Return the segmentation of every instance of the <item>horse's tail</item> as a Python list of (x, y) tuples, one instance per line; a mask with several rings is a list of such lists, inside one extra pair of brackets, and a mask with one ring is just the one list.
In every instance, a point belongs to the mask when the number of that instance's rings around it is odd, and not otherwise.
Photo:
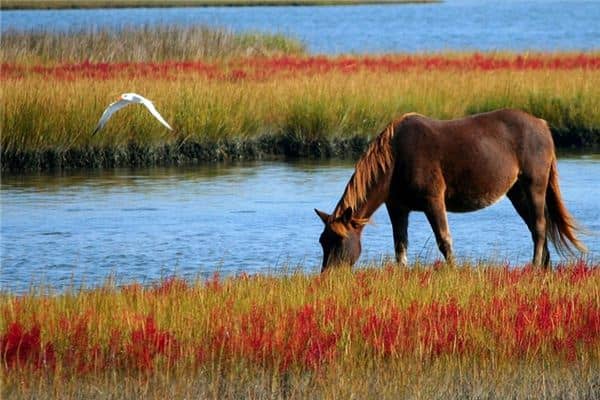
[(572, 255), (574, 254), (573, 246), (581, 252), (586, 252), (587, 248), (582, 242), (577, 239), (576, 234), (580, 229), (576, 221), (570, 214), (563, 203), (560, 191), (558, 177), (556, 157), (554, 157), (551, 165), (549, 179), (546, 194), (546, 207), (545, 211), (546, 215), (547, 234), (557, 250), (561, 254), (568, 253)]

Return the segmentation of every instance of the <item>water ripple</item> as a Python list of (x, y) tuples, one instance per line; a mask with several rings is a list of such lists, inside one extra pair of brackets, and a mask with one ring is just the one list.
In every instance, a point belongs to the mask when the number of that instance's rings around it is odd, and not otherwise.
[[(85, 172), (29, 178), (3, 176), (0, 255), (0, 289), (25, 292), (32, 283), (50, 284), (59, 288), (74, 284), (100, 284), (113, 273), (123, 280), (151, 281), (167, 274), (177, 273), (192, 278), (198, 276), (209, 277), (216, 271), (224, 274), (251, 273), (301, 268), (306, 271), (317, 271), (321, 261), (321, 250), (317, 240), (323, 225), (314, 214), (313, 207), (330, 211), (335, 206), (353, 170), (352, 163), (257, 163), (218, 167), (219, 173), (199, 167), (191, 169), (149, 169), (136, 171), (137, 180), (125, 179), (114, 171), (85, 176)], [(530, 235), (508, 201), (504, 199), (492, 207), (474, 213), (448, 214), (457, 257), (473, 259), (494, 259), (515, 264), (528, 262), (531, 251)], [(559, 160), (562, 193), (569, 210), (593, 234), (582, 237), (596, 260), (600, 254), (600, 210), (596, 202), (600, 195), (600, 159), (593, 158)], [(390, 224), (385, 209), (381, 207), (364, 233), (361, 263), (393, 256), (393, 243)], [(411, 213), (409, 229), (409, 259), (440, 259), (430, 228), (422, 213)], [(198, 182), (204, 182), (211, 190), (198, 189)], [(23, 187), (37, 189), (23, 194)], [(111, 186), (120, 185), (118, 190), (105, 190)], [(139, 181), (153, 181), (140, 187)], [(103, 185), (94, 185), (95, 180), (103, 181)]]

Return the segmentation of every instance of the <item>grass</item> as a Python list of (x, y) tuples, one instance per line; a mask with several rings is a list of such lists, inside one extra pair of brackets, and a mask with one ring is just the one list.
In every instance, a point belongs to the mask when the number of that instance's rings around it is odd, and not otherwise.
[[(427, 69), (419, 67), (386, 71), (365, 69), (322, 71), (318, 68), (298, 71), (291, 67), (268, 72), (266, 77), (252, 75), (253, 71), (226, 64), (174, 64), (120, 66), (113, 71), (110, 65), (92, 66), (88, 64), (17, 72), (14, 78), (3, 79), (2, 114), (2, 169), (44, 169), (54, 167), (172, 164), (231, 158), (252, 158), (274, 155), (322, 157), (336, 155), (360, 154), (368, 143), (392, 118), (413, 110), (437, 118), (452, 118), (502, 107), (521, 108), (547, 120), (552, 128), (557, 146), (564, 148), (591, 148), (600, 145), (600, 114), (596, 111), (600, 100), (600, 73), (595, 69), (549, 69), (529, 70), (501, 69), (486, 71), (475, 69)], [(101, 133), (95, 136), (90, 135), (103, 109), (120, 94), (127, 91), (140, 93), (154, 101), (159, 111), (175, 129), (175, 133), (168, 132), (141, 107), (131, 107), (116, 113)]]
[(38, 287), (23, 295), (0, 294), (0, 352), (4, 398), (162, 398), (166, 397), (239, 398), (399, 398), (595, 398), (600, 392), (600, 265), (579, 262), (548, 272), (532, 268), (466, 264), (453, 269), (440, 264), (399, 268), (389, 265), (356, 269), (343, 269), (320, 276), (295, 273), (283, 276), (247, 275), (190, 282), (173, 277), (146, 287), (133, 283), (119, 286), (110, 281), (98, 288), (71, 289), (60, 294)]
[(81, 1), (63, 0), (4, 0), (0, 5), (0, 9), (71, 9), (145, 7), (201, 7), (224, 6), (309, 6), (342, 5), (381, 4), (405, 4), (438, 3), (442, 1), (438, 0), (85, 0)]
[(69, 31), (65, 32), (37, 31), (26, 32), (20, 31), (10, 31), (2, 33), (2, 48), (0, 52), (1, 59), (6, 62), (30, 65), (39, 64), (79, 62), (84, 60), (94, 63), (109, 63), (180, 60), (211, 60), (235, 57), (288, 55), (305, 53), (305, 46), (299, 41), (280, 34), (254, 33), (235, 33), (230, 30), (199, 26), (184, 27), (175, 25), (164, 26), (146, 26), (133, 28)]
[[(183, 164), (211, 160), (281, 156), (294, 157), (357, 156), (390, 120), (406, 112), (414, 111), (437, 118), (454, 118), (503, 107), (520, 108), (549, 121), (557, 147), (565, 149), (600, 149), (600, 55), (596, 53), (444, 53), (440, 54), (348, 56), (331, 57), (307, 55), (301, 42), (278, 35), (241, 33), (198, 27), (163, 26), (113, 31), (47, 32), (13, 32), (2, 35), (0, 78), (2, 86), (0, 123), (3, 171), (61, 168)], [(98, 136), (90, 135), (103, 109), (121, 93), (135, 91), (153, 100), (159, 110), (176, 130), (170, 135), (143, 108), (133, 106), (117, 113)]]

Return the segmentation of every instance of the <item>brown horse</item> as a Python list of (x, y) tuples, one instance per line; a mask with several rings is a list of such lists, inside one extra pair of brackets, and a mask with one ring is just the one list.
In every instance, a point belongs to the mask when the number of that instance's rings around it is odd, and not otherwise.
[(559, 252), (572, 252), (571, 245), (583, 252), (586, 248), (576, 237), (576, 223), (564, 206), (560, 194), (553, 140), (546, 122), (522, 111), (505, 109), (447, 121), (436, 120), (414, 113), (406, 114), (389, 124), (371, 144), (359, 161), (342, 197), (331, 215), (315, 209), (325, 226), (320, 238), (324, 253), (322, 270), (336, 264), (354, 264), (361, 252), (360, 238), (363, 228), (375, 211), (385, 202), (392, 224), (396, 259), (401, 264), (406, 264), (408, 216), (411, 211), (424, 211), (434, 233), (438, 247), (448, 262), (452, 262), (452, 241), (445, 212), (466, 212), (481, 209), (490, 205), (506, 194), (530, 231), (534, 243), (533, 264), (548, 267), (550, 263), (547, 239), (551, 240)]

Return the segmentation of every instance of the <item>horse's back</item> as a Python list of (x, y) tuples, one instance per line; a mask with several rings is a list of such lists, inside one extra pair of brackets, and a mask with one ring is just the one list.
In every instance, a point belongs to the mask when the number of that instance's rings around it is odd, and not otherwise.
[(399, 174), (406, 185), (414, 191), (435, 195), (435, 192), (444, 191), (449, 211), (469, 211), (482, 208), (498, 200), (515, 182), (521, 174), (538, 174), (538, 169), (549, 167), (548, 162), (554, 157), (553, 142), (545, 121), (519, 110), (504, 109), (453, 120), (437, 120), (416, 114), (407, 115), (398, 122), (395, 137), (398, 169), (405, 171)]
[(457, 162), (461, 160), (494, 157), (494, 153), (499, 153), (516, 158), (519, 164), (524, 164), (537, 154), (547, 155), (554, 152), (554, 144), (546, 121), (520, 110), (510, 109), (503, 109), (451, 120), (437, 120), (418, 114), (407, 114), (398, 121), (395, 138), (397, 140), (396, 151), (404, 154), (411, 153), (428, 161)]
[(489, 130), (482, 130), (480, 134), (484, 137), (494, 136), (495, 131), (497, 136), (494, 150), (500, 152), (512, 152), (519, 166), (520, 174), (530, 177), (541, 175), (546, 177), (552, 161), (555, 157), (554, 152), (554, 144), (550, 130), (546, 121), (520, 110), (508, 109), (503, 109), (473, 116), (474, 120), (489, 124)]

